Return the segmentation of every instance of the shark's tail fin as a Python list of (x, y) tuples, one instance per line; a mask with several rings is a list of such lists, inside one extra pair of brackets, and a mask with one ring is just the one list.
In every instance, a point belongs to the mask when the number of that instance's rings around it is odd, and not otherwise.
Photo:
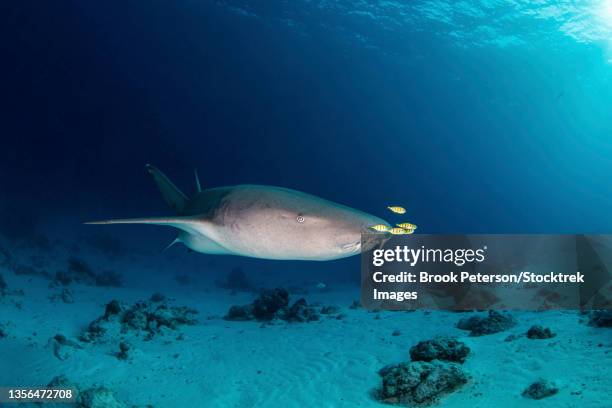
[(186, 206), (188, 199), (186, 195), (182, 192), (157, 168), (149, 164), (146, 165), (147, 170), (152, 176), (166, 203), (176, 212), (180, 214)]
[[(141, 218), (123, 219), (101, 220), (103, 221), (86, 222), (85, 224), (95, 225), (118, 224), (145, 224), (167, 226), (173, 227), (193, 234), (196, 220), (190, 217), (154, 217), (152, 218)], [(204, 222), (200, 220), (199, 224), (204, 224)]]

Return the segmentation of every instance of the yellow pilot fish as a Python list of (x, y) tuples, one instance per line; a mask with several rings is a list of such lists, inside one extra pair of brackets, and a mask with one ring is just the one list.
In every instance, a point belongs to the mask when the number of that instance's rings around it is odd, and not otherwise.
[(387, 208), (391, 211), (398, 214), (403, 214), (406, 212), (405, 208), (398, 206), (388, 206)]
[(397, 227), (396, 227), (388, 230), (388, 232), (394, 235), (402, 235), (407, 234), (407, 231), (405, 229)]
[(409, 230), (414, 230), (418, 227), (416, 225), (409, 223), (405, 222), (407, 223), (403, 223), (397, 224), (398, 227), (403, 228)]
[(386, 225), (382, 224), (379, 224), (375, 225), (370, 227), (370, 228), (376, 231), (380, 232), (384, 232), (388, 231), (390, 227)]

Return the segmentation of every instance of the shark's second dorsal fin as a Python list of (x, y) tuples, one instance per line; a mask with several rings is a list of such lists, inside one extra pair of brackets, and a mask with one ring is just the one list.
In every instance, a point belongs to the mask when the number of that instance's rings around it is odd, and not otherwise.
[(182, 192), (157, 168), (149, 164), (146, 165), (147, 170), (152, 176), (165, 201), (175, 212), (180, 214), (186, 207), (188, 199), (186, 195)]

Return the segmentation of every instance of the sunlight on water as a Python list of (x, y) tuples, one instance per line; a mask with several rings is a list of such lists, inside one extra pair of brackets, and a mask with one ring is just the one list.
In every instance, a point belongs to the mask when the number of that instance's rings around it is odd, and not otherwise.
[(606, 27), (608, 35), (606, 54), (607, 54), (607, 63), (612, 65), (612, 0), (604, 0), (599, 4), (598, 11), (599, 19), (604, 27)]
[[(307, 35), (310, 31), (319, 28), (342, 32), (348, 43), (368, 45), (374, 48), (384, 49), (386, 45), (377, 39), (377, 29), (401, 39), (413, 32), (429, 31), (455, 41), (457, 46), (496, 46), (502, 48), (544, 42), (557, 42), (555, 33), (566, 35), (583, 44), (606, 44), (612, 57), (612, 0), (579, 0), (575, 1), (541, 0), (535, 2), (531, 0), (498, 1), (494, 0), (453, 2), (446, 0), (423, 0), (411, 2), (363, 0), (351, 3), (343, 0), (281, 2), (274, 8), (260, 8), (242, 0), (225, 0), (219, 2), (239, 14), (264, 18), (280, 22), (291, 21), (291, 26)], [(316, 21), (308, 17), (312, 14), (318, 15)]]
[(603, 2), (602, 7), (602, 15), (605, 20), (606, 21), (610, 24), (612, 24), (612, 0), (607, 0)]

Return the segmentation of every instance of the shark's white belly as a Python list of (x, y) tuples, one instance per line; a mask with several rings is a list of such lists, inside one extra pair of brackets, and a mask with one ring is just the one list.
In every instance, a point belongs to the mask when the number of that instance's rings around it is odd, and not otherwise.
[(244, 223), (240, 225), (236, 224), (218, 227), (212, 230), (208, 229), (206, 235), (194, 240), (199, 249), (191, 248), (204, 253), (229, 254), (267, 259), (284, 260), (330, 260), (343, 258), (354, 254), (359, 251), (347, 252), (345, 247), (342, 252), (335, 246), (329, 244), (329, 236), (313, 234), (302, 234), (296, 230), (283, 231), (277, 226), (268, 225), (268, 229), (260, 224)]
[(232, 252), (218, 244), (218, 243), (204, 235), (200, 234), (196, 235), (183, 232), (184, 233), (179, 234), (178, 240), (186, 246), (194, 251), (208, 254), (227, 255), (233, 254)]

